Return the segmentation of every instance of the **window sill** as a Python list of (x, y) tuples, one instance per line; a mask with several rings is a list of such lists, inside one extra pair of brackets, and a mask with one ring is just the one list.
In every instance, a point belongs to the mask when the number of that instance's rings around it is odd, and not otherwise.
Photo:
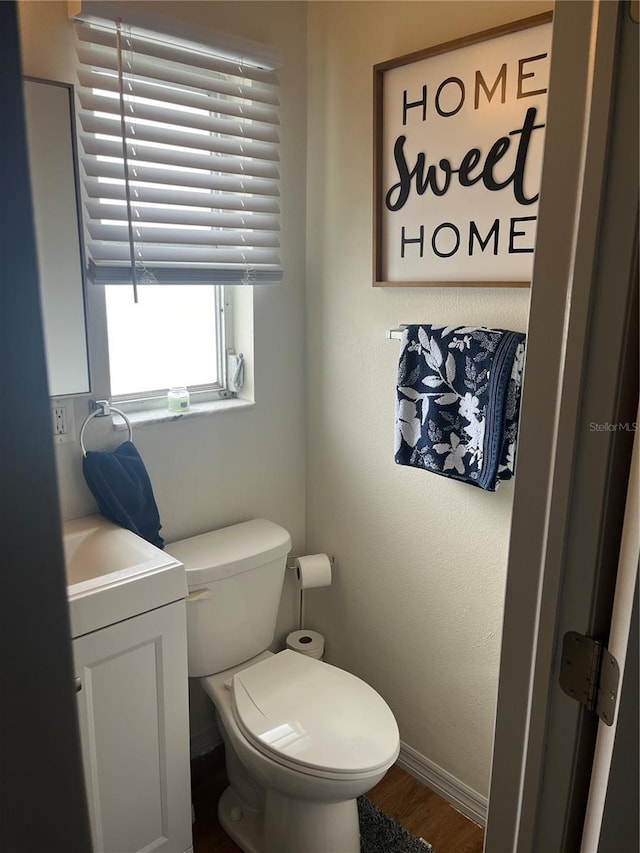
[[(192, 404), (187, 412), (178, 413), (169, 411), (165, 409), (153, 409), (134, 411), (126, 411), (126, 415), (132, 426), (137, 428), (145, 426), (169, 423), (231, 411), (253, 407), (256, 404), (252, 401), (234, 398), (230, 399), (215, 400)], [(127, 425), (118, 416), (113, 425), (115, 430), (127, 430)]]

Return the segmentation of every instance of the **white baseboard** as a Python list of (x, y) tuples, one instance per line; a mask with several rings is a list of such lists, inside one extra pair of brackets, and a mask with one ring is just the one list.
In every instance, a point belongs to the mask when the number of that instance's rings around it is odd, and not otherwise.
[(406, 744), (401, 743), (398, 765), (415, 778), (449, 802), (454, 808), (479, 825), (485, 826), (487, 813), (488, 802), (486, 798)]
[[(408, 745), (402, 742), (397, 763), (400, 767), (443, 798), (464, 815), (482, 826), (486, 825), (487, 808), (488, 804), (487, 799)], [(211, 751), (223, 742), (217, 727), (213, 726), (194, 734), (190, 740), (190, 753), (192, 759)]]
[(209, 752), (222, 743), (222, 739), (218, 730), (214, 725), (195, 734), (191, 735), (190, 740), (190, 755), (191, 759)]

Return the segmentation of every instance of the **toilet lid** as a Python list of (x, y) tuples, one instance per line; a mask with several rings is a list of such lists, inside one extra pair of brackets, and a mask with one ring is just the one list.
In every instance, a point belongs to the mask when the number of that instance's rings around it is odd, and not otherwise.
[(376, 691), (357, 677), (340, 669), (290, 650), (286, 650), (235, 674), (232, 687), (234, 715), (245, 736), (261, 751), (279, 760), (324, 772), (351, 774), (377, 770), (391, 764), (398, 754), (399, 734), (395, 719), (388, 705)]

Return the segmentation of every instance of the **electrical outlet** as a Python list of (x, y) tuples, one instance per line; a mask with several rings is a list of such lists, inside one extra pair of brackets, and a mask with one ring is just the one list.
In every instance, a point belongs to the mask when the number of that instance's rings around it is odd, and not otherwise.
[(75, 437), (73, 410), (73, 402), (66, 400), (51, 400), (52, 421), (54, 443), (65, 443), (73, 441)]
[(53, 408), (53, 415), (54, 435), (67, 435), (67, 425), (66, 406), (58, 406)]

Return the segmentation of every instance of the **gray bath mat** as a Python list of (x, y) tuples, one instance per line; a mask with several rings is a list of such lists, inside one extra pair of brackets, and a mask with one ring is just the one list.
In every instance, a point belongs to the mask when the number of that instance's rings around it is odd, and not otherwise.
[(433, 848), (428, 842), (418, 839), (411, 835), (393, 819), (378, 808), (365, 797), (361, 796), (357, 799), (361, 838), (361, 853), (433, 853)]

